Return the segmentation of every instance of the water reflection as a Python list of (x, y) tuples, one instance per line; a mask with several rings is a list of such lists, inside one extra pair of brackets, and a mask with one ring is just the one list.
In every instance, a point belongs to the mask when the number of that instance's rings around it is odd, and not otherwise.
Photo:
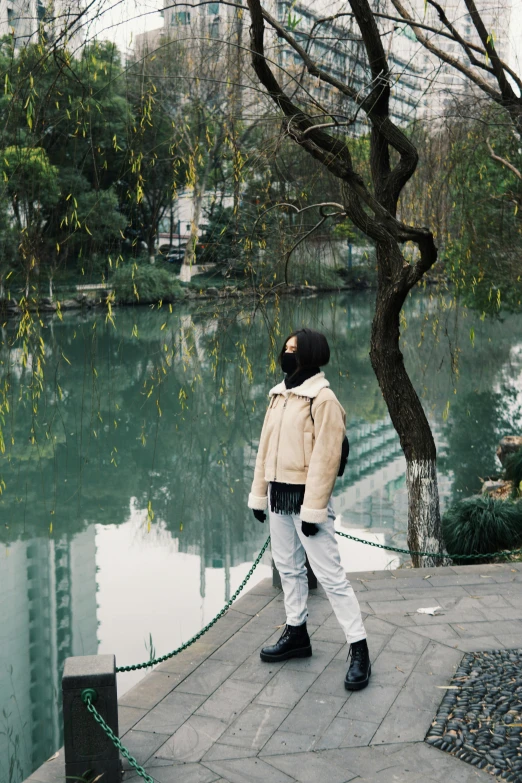
[[(8, 347), (16, 325), (3, 327), (2, 369), (12, 386), (12, 402), (5, 430), (7, 450), (0, 467), (6, 488), (0, 499), (2, 541), (0, 617), (0, 780), (18, 783), (61, 745), (60, 678), (65, 656), (115, 651), (119, 664), (146, 660), (152, 644), (161, 655), (204, 626), (239, 585), (268, 532), (245, 508), (268, 389), (277, 378), (269, 370), (270, 335), (278, 346), (283, 336), (301, 323), (326, 331), (333, 348), (328, 376), (347, 412), (351, 451), (347, 472), (336, 484), (335, 503), (342, 527), (380, 542), (405, 544), (407, 509), (402, 453), (367, 358), (372, 297), (360, 294), (285, 301), (254, 320), (249, 312), (220, 311), (213, 305), (168, 313), (143, 309), (118, 311), (115, 330), (100, 314), (65, 314), (64, 321), (50, 320), (43, 329), (46, 351), (45, 385), (34, 417), (27, 394), (31, 368), (23, 366), (20, 348)], [(408, 301), (403, 345), (407, 365), (426, 407), (439, 445), (442, 502), (478, 490), (478, 477), (495, 470), (494, 449), (500, 435), (517, 430), (522, 353), (515, 317), (489, 324), (444, 306), (434, 296), (418, 295)], [(343, 561), (349, 571), (397, 565), (398, 560), (386, 552), (342, 541)], [(132, 684), (132, 675), (125, 675), (120, 690)], [(262, 579), (269, 571), (268, 563), (255, 576)]]

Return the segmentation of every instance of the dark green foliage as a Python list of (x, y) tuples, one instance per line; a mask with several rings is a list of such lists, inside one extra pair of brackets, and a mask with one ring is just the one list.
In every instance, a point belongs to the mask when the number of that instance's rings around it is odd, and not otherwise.
[(196, 251), (197, 263), (202, 264), (215, 263), (222, 266), (232, 267), (242, 252), (242, 248), (238, 241), (238, 231), (232, 207), (215, 206), (208, 215), (208, 223), (198, 243)]
[(167, 302), (174, 299), (183, 297), (182, 289), (179, 281), (166, 270), (152, 265), (129, 264), (118, 268), (111, 281), (115, 294), (116, 302), (130, 304), (145, 304), (163, 301)]
[(504, 475), (505, 479), (513, 482), (513, 497), (520, 497), (520, 487), (522, 480), (522, 449), (506, 458), (505, 471)]
[[(522, 546), (522, 504), (506, 500), (496, 500), (488, 495), (465, 498), (451, 506), (444, 515), (442, 521), (443, 536), (449, 556), (476, 554), (478, 559), (487, 554), (507, 549), (515, 549)], [(458, 561), (458, 557), (453, 558)]]

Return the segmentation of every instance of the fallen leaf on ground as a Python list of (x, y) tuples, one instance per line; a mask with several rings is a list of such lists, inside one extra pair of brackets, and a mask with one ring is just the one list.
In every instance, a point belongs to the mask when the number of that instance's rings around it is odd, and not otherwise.
[(431, 578), (433, 576), (430, 574), (428, 575), (427, 575), (422, 579), (426, 580)]
[(47, 758), (47, 762), (49, 762), (58, 758), (59, 756), (59, 752), (58, 750), (55, 754), (48, 759)]
[(450, 685), (446, 686), (442, 686), (438, 685), (440, 686), (435, 686), (436, 688), (441, 689), (460, 689), (460, 686)]

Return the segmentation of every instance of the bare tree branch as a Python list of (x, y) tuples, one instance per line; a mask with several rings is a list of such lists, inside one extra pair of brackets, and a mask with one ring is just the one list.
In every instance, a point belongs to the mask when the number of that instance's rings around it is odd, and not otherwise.
[(489, 139), (487, 139), (486, 142), (491, 158), (496, 161), (501, 163), (505, 167), (511, 171), (518, 179), (522, 181), (522, 172), (506, 159), (496, 154), (493, 149), (490, 143)]

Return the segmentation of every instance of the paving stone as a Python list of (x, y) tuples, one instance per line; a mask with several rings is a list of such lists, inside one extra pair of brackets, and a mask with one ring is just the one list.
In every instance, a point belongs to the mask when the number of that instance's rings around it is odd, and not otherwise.
[(382, 579), (391, 579), (395, 572), (379, 570), (371, 571), (352, 572), (347, 573), (347, 578), (350, 580), (363, 580), (370, 581)]
[(172, 691), (181, 680), (184, 679), (184, 675), (153, 671), (147, 675), (120, 698), (118, 703), (122, 706), (136, 707), (142, 709), (149, 709), (153, 707)]
[(480, 573), (476, 572), (471, 574), (467, 573), (455, 575), (447, 574), (436, 575), (431, 577), (429, 581), (434, 588), (441, 587), (455, 587), (476, 584), (481, 584), (483, 580)]
[(235, 611), (231, 608), (205, 635), (205, 643), (217, 646), (223, 644), (247, 623), (251, 618), (247, 615)]
[(210, 718), (193, 715), (157, 750), (155, 755), (159, 758), (171, 759), (180, 762), (199, 762), (207, 752), (226, 730), (226, 723), (214, 718)]
[(296, 671), (284, 666), (270, 681), (263, 689), (256, 698), (255, 702), (264, 705), (271, 705), (275, 706), (293, 708), (317, 678), (317, 675), (313, 672)]
[(439, 604), (447, 607), (455, 605), (459, 598), (469, 598), (469, 594), (464, 587), (456, 587), (440, 588), (435, 588), (428, 594), (420, 589), (400, 589), (399, 591), (405, 600), (422, 599), (423, 602), (426, 601), (426, 595), (430, 595), (430, 601), (434, 601), (433, 605)]
[(328, 664), (342, 648), (345, 645), (329, 642), (315, 642), (313, 646), (313, 654), (311, 657), (302, 659), (292, 659), (287, 662), (285, 668), (295, 669), (301, 671), (313, 672), (318, 674), (324, 670)]
[(373, 589), (373, 584), (365, 592), (358, 597), (366, 603), (371, 605), (375, 602), (388, 601), (404, 601), (404, 598), (399, 591), (391, 587), (379, 589)]
[(60, 749), (58, 757), (54, 759), (45, 762), (28, 778), (26, 783), (54, 783), (66, 783), (65, 772), (65, 763), (63, 749)]
[(247, 658), (231, 675), (231, 680), (239, 680), (249, 682), (255, 682), (263, 685), (270, 681), (280, 669), (284, 666), (284, 662), (276, 663), (269, 663), (261, 661), (257, 652)]
[(451, 646), (463, 652), (476, 652), (486, 650), (499, 649), (503, 649), (503, 645), (499, 641), (497, 637), (491, 636), (479, 637), (471, 636), (468, 638), (460, 639)]
[(509, 649), (510, 648), (522, 648), (522, 634), (519, 635), (515, 634), (497, 634), (496, 639), (500, 642), (499, 649), (502, 647)]
[(406, 709), (402, 706), (398, 706), (394, 703), (386, 715), (375, 735), (372, 740), (372, 744), (423, 741), (434, 717), (432, 709), (426, 710), (412, 708)]
[(195, 694), (176, 692), (170, 694), (146, 714), (144, 718), (136, 724), (135, 728), (142, 732), (162, 732), (171, 735), (176, 731), (205, 700), (205, 696)]
[(392, 576), (392, 584), (390, 584), (389, 580), (377, 580), (372, 583), (370, 589), (372, 590), (384, 590), (392, 588), (394, 590), (398, 591), (402, 589), (414, 589), (414, 588), (431, 591), (432, 589), (432, 580), (423, 578), (427, 575), (418, 575), (405, 578), (396, 576)]
[(401, 690), (394, 704), (394, 708), (401, 708), (406, 711), (413, 710), (427, 710), (432, 712), (433, 718), (445, 693), (441, 688), (449, 684), (451, 679), (451, 671), (446, 674), (430, 674), (419, 671), (414, 671), (410, 676)]
[(307, 693), (290, 713), (280, 728), (284, 731), (308, 734), (321, 735), (346, 702), (349, 693), (345, 691), (338, 696), (331, 696), (312, 693)]
[(269, 594), (255, 593), (249, 591), (234, 602), (233, 607), (234, 610), (250, 616), (253, 616), (257, 614), (269, 603), (273, 600), (273, 596)]
[(325, 641), (340, 644), (344, 644), (346, 640), (344, 633), (337, 622), (337, 627), (327, 627), (324, 622), (311, 636), (312, 646), (315, 641)]
[[(157, 783), (216, 783), (219, 779), (218, 774), (197, 763), (190, 763), (188, 764), (172, 764), (168, 766), (151, 768), (149, 765), (147, 770), (154, 769), (152, 776)], [(124, 783), (138, 783), (144, 779), (134, 773), (131, 777), (124, 776)]]
[(306, 752), (312, 749), (317, 739), (316, 735), (298, 733), (278, 730), (272, 736), (260, 752), (259, 756), (275, 755)]
[(415, 633), (438, 642), (450, 645), (458, 642), (460, 638), (450, 625), (439, 623), (422, 626), (416, 626), (410, 630)]
[(203, 764), (207, 761), (215, 761), (253, 757), (257, 756), (258, 752), (256, 749), (233, 746), (216, 742), (205, 755), (202, 760)]
[(229, 679), (218, 688), (197, 711), (197, 714), (206, 717), (216, 718), (228, 724), (232, 723), (240, 712), (252, 701), (262, 688), (260, 683), (242, 681)]
[(354, 698), (350, 697), (339, 712), (338, 717), (357, 720), (363, 717), (365, 721), (380, 724), (392, 706), (401, 690), (402, 683), (397, 685), (385, 685), (372, 675), (369, 684), (364, 690), (356, 693)]
[(285, 708), (270, 706), (254, 703), (245, 709), (232, 725), (226, 731), (221, 738), (221, 743), (233, 746), (260, 750), (288, 715), (289, 710)]
[(187, 676), (193, 671), (210, 655), (215, 651), (216, 646), (199, 640), (182, 652), (155, 667), (154, 672), (164, 672), (184, 675), (180, 680)]
[(292, 776), (300, 783), (316, 783), (319, 781), (328, 781), (328, 783), (346, 783), (357, 776), (345, 768), (332, 762), (328, 762), (313, 752), (306, 753), (265, 757), (269, 764)]
[(217, 650), (211, 655), (211, 660), (219, 660), (234, 663), (238, 665), (246, 660), (254, 651), (258, 650), (273, 633), (272, 629), (265, 628), (261, 627), (260, 629), (250, 629), (250, 632), (242, 631), (237, 633)]
[[(314, 750), (328, 749), (342, 747), (355, 747), (368, 745), (379, 727), (379, 723), (373, 723), (365, 720), (336, 717), (319, 740), (315, 743)], [(361, 715), (366, 716), (361, 711)]]
[[(341, 658), (334, 658), (317, 678), (314, 680), (309, 689), (309, 693), (315, 693), (336, 696), (343, 692), (344, 686), (344, 680), (348, 666), (346, 659), (346, 654)], [(283, 670), (282, 674), (286, 673)]]
[(372, 665), (372, 678), (376, 681), (383, 685), (392, 685), (403, 684), (415, 667), (419, 660), (421, 654), (407, 653), (399, 653), (392, 652), (386, 647), (377, 658)]
[(120, 736), (127, 732), (130, 729), (147, 714), (148, 710), (134, 707), (130, 707), (119, 704), (118, 707), (118, 727)]
[[(122, 739), (123, 743), (130, 753), (136, 760), (142, 766), (168, 738), (168, 733), (157, 733), (145, 731), (140, 731), (132, 728), (130, 731), (123, 735)], [(129, 763), (124, 757), (123, 762), (123, 769), (129, 769)]]
[(251, 587), (248, 591), (248, 594), (259, 594), (275, 596), (281, 595), (281, 589), (273, 586), (271, 577), (267, 577)]
[(430, 642), (424, 651), (415, 667), (414, 672), (422, 672), (428, 674), (446, 675), (449, 679), (462, 660), (462, 656), (459, 651), (450, 648), (444, 645)]
[(522, 623), (517, 621), (503, 620), (483, 623), (479, 622), (471, 623), (465, 621), (458, 623), (451, 623), (454, 630), (463, 638), (469, 638), (475, 636), (479, 637), (490, 636), (494, 636), (499, 633), (506, 634), (518, 634), (522, 633)]
[[(488, 773), (478, 770), (473, 766), (462, 761), (425, 743), (421, 743), (396, 745), (384, 745), (379, 748), (391, 773), (397, 770), (411, 770), (415, 764), (414, 768), (418, 775), (418, 769), (422, 769), (422, 782), (426, 779), (437, 781), (437, 783), (491, 783), (496, 779)], [(389, 780), (393, 780), (392, 773)]]
[(217, 687), (223, 683), (236, 669), (238, 665), (210, 659), (204, 662), (192, 673), (177, 686), (176, 692), (185, 692), (204, 695), (209, 695), (215, 691)]
[(428, 641), (416, 634), (406, 629), (397, 629), (393, 636), (389, 640), (386, 646), (386, 651), (390, 653), (395, 653), (398, 659), (404, 653), (416, 654), (420, 655), (425, 650), (429, 643)]
[(253, 758), (248, 758), (218, 761), (211, 761), (205, 762), (205, 766), (213, 771), (218, 773), (232, 783), (291, 783), (297, 779), (282, 772), (262, 759), (255, 757)]
[(392, 636), (396, 629), (396, 626), (386, 620), (376, 616), (366, 618), (365, 627), (369, 637), (372, 634), (376, 634), (384, 636)]

